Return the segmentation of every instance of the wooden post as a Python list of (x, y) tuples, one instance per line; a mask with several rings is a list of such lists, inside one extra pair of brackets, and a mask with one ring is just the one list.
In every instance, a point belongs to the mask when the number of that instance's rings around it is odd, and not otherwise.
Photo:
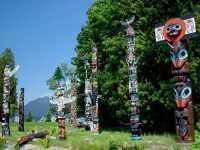
[[(76, 100), (72, 102), (71, 105), (71, 121), (72, 127), (75, 127), (73, 128), (77, 127), (77, 115), (76, 104)], [(77, 97), (77, 83), (75, 79), (72, 79), (71, 82), (71, 97), (72, 99), (76, 99)]]
[(21, 88), (20, 92), (19, 103), (19, 131), (24, 131), (24, 88)]
[(60, 117), (62, 116), (58, 117), (58, 121), (59, 133), (59, 139), (62, 140), (66, 139), (65, 126), (65, 117)]

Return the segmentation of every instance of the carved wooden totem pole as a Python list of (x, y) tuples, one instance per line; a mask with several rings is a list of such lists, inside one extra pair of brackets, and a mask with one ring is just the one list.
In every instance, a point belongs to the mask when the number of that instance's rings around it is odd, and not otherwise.
[(9, 64), (8, 66), (7, 64), (4, 70), (4, 84), (3, 89), (4, 93), (3, 94), (3, 104), (2, 108), (3, 106), (2, 111), (3, 109), (2, 116), (2, 136), (9, 136), (10, 134), (9, 119), (9, 111), (10, 99), (9, 101), (10, 97), (10, 77), (9, 75), (11, 71)]
[(131, 132), (132, 134), (131, 139), (136, 140), (140, 140), (141, 138), (141, 124), (139, 115), (138, 102), (138, 97), (137, 93), (138, 89), (137, 76), (137, 60), (138, 60), (135, 55), (135, 33), (133, 28), (131, 25), (133, 22), (135, 18), (134, 16), (131, 20), (125, 22), (121, 22), (126, 28), (126, 36), (128, 44), (128, 49), (127, 60), (129, 67), (129, 91), (131, 99), (131, 116), (130, 120), (131, 124)]
[(157, 42), (162, 42), (164, 41), (170, 46), (171, 50), (170, 52), (172, 64), (171, 66), (172, 70), (173, 81), (174, 85), (173, 84), (176, 106), (175, 114), (176, 122), (176, 129), (177, 137), (179, 142), (195, 142), (194, 131), (193, 106), (192, 105), (192, 89), (191, 80), (189, 74), (188, 50), (188, 47), (186, 38), (189, 37), (193, 36), (196, 32), (195, 22), (194, 18), (190, 16), (191, 17), (179, 18), (173, 18), (168, 20), (163, 26), (159, 26), (155, 29), (156, 39)]
[(24, 88), (21, 88), (20, 90), (19, 105), (19, 126), (18, 130), (20, 131), (24, 131)]
[(65, 106), (65, 105), (67, 102), (65, 97), (64, 96), (64, 88), (62, 87), (58, 87), (55, 93), (55, 96), (51, 98), (50, 103), (52, 104), (56, 104), (58, 108), (57, 109), (57, 118), (59, 131), (58, 132), (60, 141), (61, 140), (62, 140), (66, 138), (65, 127), (65, 118), (63, 110)]
[(90, 130), (93, 122), (92, 121), (92, 86), (89, 78), (88, 77), (88, 69), (90, 66), (90, 65), (87, 58), (85, 56), (85, 60), (84, 61), (86, 74), (85, 81), (85, 115), (87, 123), (87, 124), (90, 128)]
[(65, 97), (65, 88), (61, 86), (59, 86), (56, 90), (55, 95), (52, 97), (50, 97), (50, 103), (54, 105), (57, 105), (57, 117), (59, 132), (59, 139), (62, 140), (66, 138), (65, 125), (65, 115), (63, 109), (65, 108), (65, 104), (72, 103), (76, 100), (76, 97), (73, 96), (69, 97)]
[(71, 98), (74, 99), (75, 99), (71, 104), (71, 121), (72, 127), (77, 127), (77, 114), (76, 105), (77, 91), (77, 83), (76, 79), (72, 79), (71, 82)]
[(11, 71), (10, 65), (6, 65), (4, 71), (4, 79), (3, 92), (3, 96), (2, 113), (2, 136), (9, 136), (10, 134), (9, 119), (9, 115), (10, 99), (10, 78), (16, 73), (19, 68), (19, 66), (17, 66)]
[(93, 125), (91, 129), (91, 131), (98, 133), (99, 133), (100, 129), (99, 124), (99, 113), (98, 98), (98, 90), (97, 75), (97, 48), (93, 48), (92, 59), (92, 65), (91, 63), (92, 71), (92, 118), (93, 124), (91, 125)]

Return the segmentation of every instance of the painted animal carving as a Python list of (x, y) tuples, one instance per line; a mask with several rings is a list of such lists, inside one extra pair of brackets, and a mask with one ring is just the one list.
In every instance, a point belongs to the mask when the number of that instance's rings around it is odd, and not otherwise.
[(180, 33), (182, 29), (181, 25), (179, 24), (170, 24), (167, 28), (167, 34), (170, 36), (178, 36)]

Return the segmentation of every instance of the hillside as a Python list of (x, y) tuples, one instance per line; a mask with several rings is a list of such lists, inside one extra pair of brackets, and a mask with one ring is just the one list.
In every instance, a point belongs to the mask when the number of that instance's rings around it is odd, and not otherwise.
[(47, 96), (39, 98), (38, 98), (32, 101), (25, 105), (25, 115), (26, 117), (28, 113), (30, 110), (33, 114), (33, 116), (34, 120), (38, 120), (47, 113), (49, 106), (49, 100)]

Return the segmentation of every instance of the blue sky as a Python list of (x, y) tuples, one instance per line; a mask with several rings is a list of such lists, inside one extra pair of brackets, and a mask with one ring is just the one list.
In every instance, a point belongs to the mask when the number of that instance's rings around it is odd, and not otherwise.
[(16, 63), (20, 65), (20, 69), (17, 74), (18, 82), (18, 89), (23, 86), (25, 89), (25, 95), (26, 103), (29, 101), (42, 96), (48, 95), (51, 93), (46, 85), (46, 81), (54, 71), (57, 65), (63, 62), (70, 64), (72, 58), (75, 54), (74, 49), (77, 43), (76, 38), (82, 27), (87, 22), (87, 11), (94, 1), (95, 0), (0, 0), (0, 53), (6, 48), (10, 48), (12, 49), (16, 59)]

